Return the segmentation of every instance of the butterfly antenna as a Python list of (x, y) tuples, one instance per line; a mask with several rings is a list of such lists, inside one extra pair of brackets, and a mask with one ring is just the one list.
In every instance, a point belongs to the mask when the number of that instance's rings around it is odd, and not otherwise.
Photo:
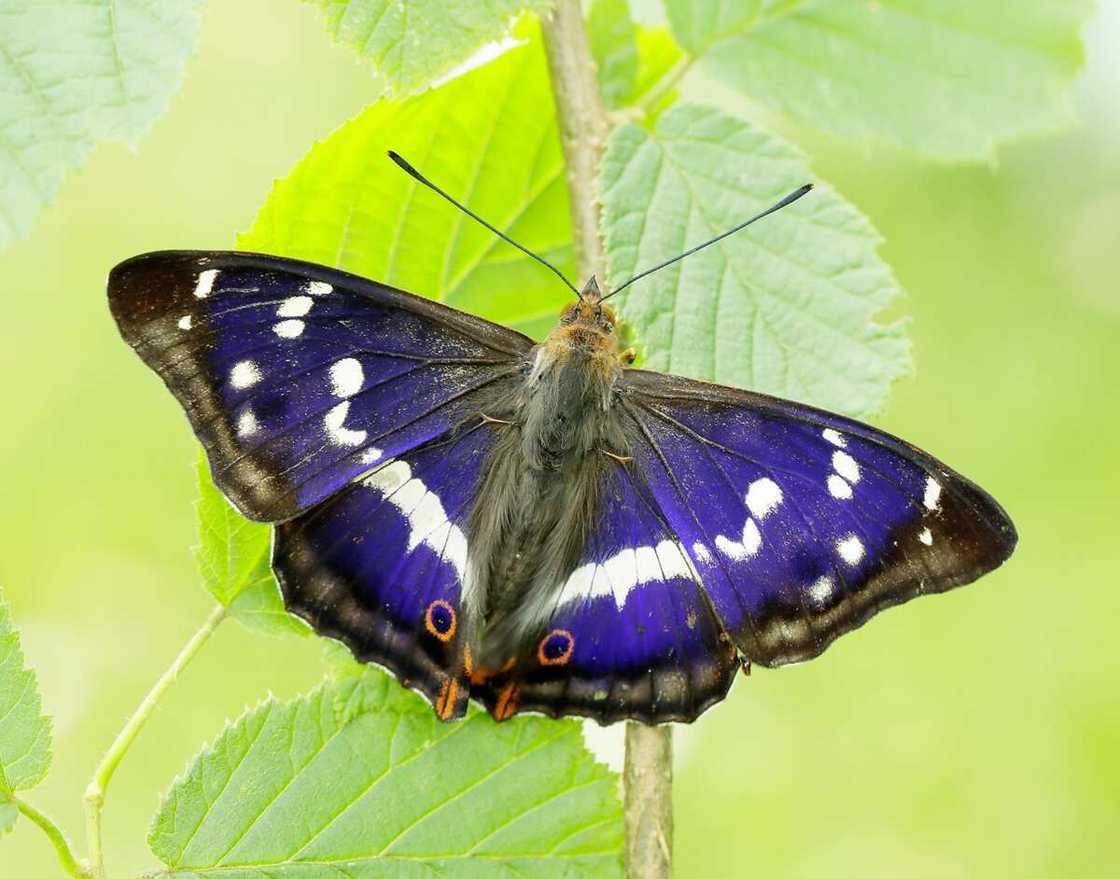
[(511, 238), (464, 205), (428, 179), (399, 154), (394, 151), (390, 150), (387, 155), (402, 169), (417, 181), (440, 195), (470, 217), (488, 229), (503, 240), (517, 248), (555, 273), (578, 298), (581, 293), (556, 266)]
[(805, 184), (767, 209), (723, 233), (649, 269), (645, 270), (634, 276), (607, 295), (601, 301), (608, 299), (620, 292), (635, 282), (647, 276), (671, 265), (689, 256), (722, 240), (761, 219), (791, 204), (806, 194), (813, 188), (813, 184)]

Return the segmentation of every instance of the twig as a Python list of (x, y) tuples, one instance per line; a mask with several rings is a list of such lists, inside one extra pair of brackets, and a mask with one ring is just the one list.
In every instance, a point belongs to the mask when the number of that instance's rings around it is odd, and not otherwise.
[(26, 802), (17, 797), (11, 797), (19, 812), (29, 819), (43, 831), (55, 849), (62, 867), (68, 874), (79, 879), (86, 879), (92, 875), (75, 857), (67, 839), (61, 830), (49, 817), (42, 813)]
[(101, 816), (106, 790), (120, 762), (162, 698), (225, 617), (226, 608), (218, 604), (170, 665), (162, 674), (118, 734), (98, 765), (84, 795), (89, 863), (88, 875), (96, 879), (104, 879), (104, 862), (101, 835)]
[(565, 163), (571, 207), (574, 243), (581, 282), (594, 274), (605, 291), (606, 255), (599, 228), (600, 205), (597, 188), (598, 167), (608, 132), (607, 114), (600, 93), (579, 0), (559, 0), (551, 12), (542, 16), (542, 28), (548, 60)]
[[(600, 232), (600, 204), (597, 186), (599, 163), (609, 129), (607, 113), (601, 98), (579, 0), (558, 0), (551, 13), (542, 16), (542, 27), (565, 160), (571, 208), (574, 242), (581, 279), (595, 274), (606, 294), (606, 252)], [(629, 722), (626, 729), (625, 787), (626, 870), (628, 879), (667, 879), (671, 874), (672, 828), (671, 771), (671, 734), (669, 726), (651, 727)]]
[(625, 801), (626, 870), (628, 879), (665, 879), (671, 875), (673, 815), (672, 810), (672, 751), (671, 728), (667, 725), (652, 727), (630, 721), (626, 728), (624, 777)]

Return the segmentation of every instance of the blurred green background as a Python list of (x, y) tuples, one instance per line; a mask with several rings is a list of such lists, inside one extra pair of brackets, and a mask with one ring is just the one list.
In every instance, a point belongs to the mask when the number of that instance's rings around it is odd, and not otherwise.
[[(1116, 266), (1120, 241), (1120, 8), (1106, 1), (1087, 30), (1088, 62), (1075, 93), (1083, 124), (1062, 136), (1005, 147), (993, 167), (938, 166), (882, 150), (854, 151), (807, 132), (785, 129), (814, 156), (814, 168), (869, 215), (887, 239), (883, 251), (911, 295), (896, 312), (910, 316), (918, 374), (899, 384), (881, 422), (979, 481), (1003, 502), (1020, 528), (1021, 547), (1009, 565), (976, 586), (890, 612), (807, 665), (739, 680), (727, 701), (678, 734), (676, 803), (678, 876), (1120, 876), (1120, 653), (1113, 638), (1120, 611), (1120, 287)], [(104, 145), (68, 183), (28, 238), (1, 254), (0, 429), (0, 577), (55, 722), (55, 759), (49, 779), (28, 797), (81, 841), (80, 794), (100, 751), (209, 610), (210, 599), (196, 584), (191, 556), (194, 443), (173, 399), (119, 340), (104, 301), (107, 269), (130, 254), (165, 247), (225, 248), (248, 226), (275, 178), (284, 175), (309, 146), (377, 96), (377, 84), (350, 52), (331, 46), (315, 10), (293, 2), (244, 1), (207, 4), (198, 52), (169, 111), (136, 151)], [(154, 864), (143, 839), (157, 795), (222, 723), (270, 691), (284, 697), (311, 686), (323, 671), (314, 639), (268, 640), (229, 624), (203, 652), (137, 742), (114, 781), (105, 813), (109, 875), (126, 877)], [(55, 857), (38, 831), (24, 821), (0, 845), (0, 876), (56, 876)]]

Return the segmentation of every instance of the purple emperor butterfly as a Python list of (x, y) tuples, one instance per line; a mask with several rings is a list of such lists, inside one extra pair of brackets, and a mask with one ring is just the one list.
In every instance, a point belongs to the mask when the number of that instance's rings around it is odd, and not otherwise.
[[(473, 696), (501, 721), (520, 711), (583, 715), (599, 720), (690, 721), (726, 695), (739, 666), (775, 666), (809, 659), (885, 607), (971, 582), (1009, 558), (1017, 540), (1010, 518), (985, 491), (914, 446), (851, 419), (762, 394), (631, 368), (633, 353), (618, 350), (615, 314), (591, 279), (563, 312), (559, 324), (540, 345), (518, 332), (376, 282), (308, 262), (237, 252), (159, 252), (128, 259), (110, 273), (108, 300), (124, 337), (179, 400), (205, 449), (216, 484), (246, 517), (275, 524), (273, 563), (287, 606), (322, 634), (345, 642), (359, 660), (380, 664), (428, 698), (441, 720), (462, 718)], [(393, 155), (400, 167), (517, 246)], [(727, 235), (805, 194), (804, 187)]]

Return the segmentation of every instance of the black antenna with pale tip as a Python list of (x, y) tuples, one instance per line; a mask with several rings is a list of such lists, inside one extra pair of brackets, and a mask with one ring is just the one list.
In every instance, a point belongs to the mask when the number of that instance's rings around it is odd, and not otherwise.
[(637, 274), (605, 296), (602, 301), (610, 298), (638, 280), (669, 266), (739, 231), (757, 221), (789, 205), (806, 194), (813, 188), (813, 184), (806, 184), (795, 191), (790, 193), (774, 205), (731, 229), (705, 242), (694, 247), (679, 255)]
[(517, 248), (555, 273), (578, 298), (581, 293), (558, 268), (542, 257), (517, 242), (491, 224), (429, 180), (407, 161), (395, 151), (389, 150), (388, 155), (390, 159), (413, 178), (438, 194), (503, 240)]

